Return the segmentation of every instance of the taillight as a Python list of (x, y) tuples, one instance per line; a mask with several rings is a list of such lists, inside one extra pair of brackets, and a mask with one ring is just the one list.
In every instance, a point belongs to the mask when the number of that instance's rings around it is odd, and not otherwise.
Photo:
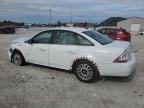
[(118, 58), (114, 60), (114, 63), (124, 63), (131, 59), (131, 56), (132, 50), (130, 45)]

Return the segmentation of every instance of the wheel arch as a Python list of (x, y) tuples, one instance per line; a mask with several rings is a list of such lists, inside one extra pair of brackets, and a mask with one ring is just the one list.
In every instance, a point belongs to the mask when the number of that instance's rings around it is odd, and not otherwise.
[(95, 65), (97, 69), (99, 72), (100, 75), (100, 71), (96, 62), (93, 62), (95, 61), (91, 59), (86, 57), (79, 57), (75, 59), (74, 59), (71, 66), (72, 70), (73, 71), (75, 64), (80, 61), (85, 60), (90, 62)]
[(15, 52), (19, 52), (23, 57), (26, 62), (24, 55), (23, 54), (19, 49), (15, 48), (16, 49), (13, 49), (11, 57), (11, 61), (12, 59), (12, 58)]

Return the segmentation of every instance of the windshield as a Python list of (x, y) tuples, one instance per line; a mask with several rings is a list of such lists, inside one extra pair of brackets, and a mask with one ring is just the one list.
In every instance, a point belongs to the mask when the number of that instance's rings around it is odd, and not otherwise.
[(97, 41), (101, 44), (104, 45), (112, 42), (114, 41), (107, 36), (97, 32), (93, 31), (87, 31), (83, 32), (83, 33)]

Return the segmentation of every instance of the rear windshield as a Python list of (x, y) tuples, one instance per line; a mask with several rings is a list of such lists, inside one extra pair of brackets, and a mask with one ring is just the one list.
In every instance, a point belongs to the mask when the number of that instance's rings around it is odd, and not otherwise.
[(83, 32), (83, 33), (97, 41), (101, 44), (104, 45), (112, 42), (114, 41), (107, 36), (97, 32), (93, 31), (87, 31)]

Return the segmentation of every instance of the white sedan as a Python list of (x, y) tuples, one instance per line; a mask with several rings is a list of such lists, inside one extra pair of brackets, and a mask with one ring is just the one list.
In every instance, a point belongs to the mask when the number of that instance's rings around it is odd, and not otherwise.
[(85, 82), (92, 82), (96, 80), (101, 76), (124, 76), (122, 77), (128, 76), (134, 71), (136, 63), (136, 60), (129, 42), (119, 41), (114, 41), (104, 35), (99, 33), (92, 30), (79, 28), (60, 28), (56, 29), (53, 29), (44, 31), (31, 38), (29, 37), (20, 38), (13, 41), (11, 46), (9, 50), (8, 51), (9, 59), (15, 64), (21, 66), (27, 63), (32, 63), (47, 66), (63, 69), (68, 70), (72, 70), (76, 75), (79, 80)]

